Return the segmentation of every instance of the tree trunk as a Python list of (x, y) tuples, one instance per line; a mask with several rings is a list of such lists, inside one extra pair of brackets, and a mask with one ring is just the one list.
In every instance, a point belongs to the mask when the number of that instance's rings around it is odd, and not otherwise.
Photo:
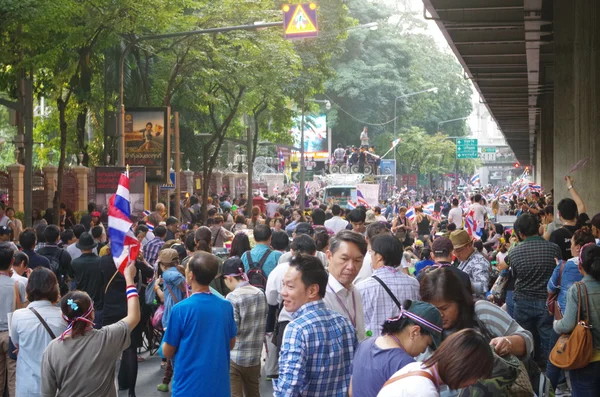
[(60, 205), (63, 187), (65, 159), (66, 155), (67, 132), (66, 113), (67, 102), (60, 97), (57, 101), (57, 105), (59, 112), (60, 145), (60, 152), (58, 169), (57, 184), (53, 200), (54, 216), (53, 220), (55, 224), (60, 225)]

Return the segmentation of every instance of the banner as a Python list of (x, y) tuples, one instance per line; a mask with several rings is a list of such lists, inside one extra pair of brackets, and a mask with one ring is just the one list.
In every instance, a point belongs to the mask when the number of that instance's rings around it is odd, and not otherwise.
[(146, 167), (146, 178), (149, 183), (156, 183), (163, 184), (168, 183), (168, 167), (170, 155), (169, 126), (169, 108), (132, 108), (126, 109), (124, 130), (125, 134), (125, 154), (126, 164), (133, 166), (142, 166)]
[[(114, 194), (117, 190), (120, 176), (127, 169), (124, 167), (95, 167), (95, 189), (96, 193), (95, 202), (99, 211), (108, 207), (110, 196)], [(140, 216), (145, 207), (145, 195), (146, 169), (143, 167), (130, 167), (129, 174), (129, 184), (131, 212), (132, 215)]]
[[(327, 120), (325, 115), (313, 116), (308, 115), (305, 116), (304, 129), (304, 148), (305, 154), (309, 159), (313, 156), (321, 158), (328, 158)], [(293, 136), (296, 147), (300, 147), (301, 139), (301, 126), (302, 124), (301, 117), (296, 117), (294, 120), (294, 125), (290, 131)], [(319, 155), (316, 153), (322, 153)]]
[(380, 188), (379, 184), (357, 184), (357, 190), (361, 191), (363, 199), (372, 207), (379, 205), (379, 188)]

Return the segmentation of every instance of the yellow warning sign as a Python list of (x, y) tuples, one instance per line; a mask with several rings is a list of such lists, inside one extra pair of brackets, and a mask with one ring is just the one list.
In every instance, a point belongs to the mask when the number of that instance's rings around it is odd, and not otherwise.
[[(310, 7), (310, 4), (299, 4), (295, 5), (292, 5), (286, 13), (284, 8), (285, 17), (284, 19), (286, 23), (285, 33), (286, 37), (291, 37), (295, 38), (304, 37), (314, 37), (318, 35), (318, 30), (316, 22), (316, 12), (315, 7)], [(305, 6), (309, 7), (307, 12)]]

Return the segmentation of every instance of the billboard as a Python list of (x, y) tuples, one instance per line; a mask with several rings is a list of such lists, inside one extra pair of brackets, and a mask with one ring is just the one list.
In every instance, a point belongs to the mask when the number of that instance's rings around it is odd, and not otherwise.
[(149, 183), (168, 183), (168, 170), (170, 145), (169, 142), (169, 108), (132, 108), (126, 109), (124, 130), (125, 136), (125, 154), (126, 164), (133, 166), (142, 166), (146, 167), (146, 178)]
[[(126, 170), (125, 167), (95, 167), (95, 187), (96, 195), (95, 202), (99, 211), (101, 211), (108, 206), (110, 196), (116, 193), (120, 176)], [(145, 195), (146, 169), (143, 167), (130, 167), (129, 175), (130, 181), (130, 198), (131, 214), (139, 217), (145, 208)]]
[[(305, 155), (309, 157), (314, 156), (317, 158), (323, 158), (323, 154), (328, 157), (327, 121), (325, 115), (314, 116), (308, 115), (305, 116), (304, 131), (304, 147)], [(294, 125), (290, 131), (293, 136), (295, 145), (296, 147), (300, 147), (301, 139), (301, 116), (294, 118)], [(324, 153), (319, 156), (314, 153)]]

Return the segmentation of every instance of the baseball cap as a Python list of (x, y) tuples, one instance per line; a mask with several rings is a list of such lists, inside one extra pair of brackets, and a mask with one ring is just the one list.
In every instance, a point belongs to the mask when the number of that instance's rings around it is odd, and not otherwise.
[(306, 222), (301, 222), (299, 223), (298, 223), (295, 229), (295, 233), (298, 235), (299, 234), (313, 235), (314, 231), (313, 227), (308, 223)]
[(92, 217), (100, 217), (101, 215), (99, 211), (93, 211), (91, 214)]
[(453, 245), (453, 249), (458, 249), (472, 243), (472, 239), (467, 232), (468, 231), (462, 230), (455, 230), (457, 231), (453, 231), (450, 235), (450, 239)]
[(0, 226), (0, 235), (9, 235), (11, 233), (11, 229), (7, 226)]
[(428, 332), (432, 337), (432, 349), (434, 350), (439, 347), (442, 341), (443, 323), (441, 315), (437, 308), (429, 303), (415, 300), (416, 301), (412, 301), (408, 309), (403, 309), (401, 313), (398, 317), (386, 320), (386, 322), (398, 321), (403, 317), (408, 318)]
[(160, 251), (158, 257), (158, 261), (159, 263), (168, 264), (179, 261), (179, 254), (176, 250), (171, 248), (167, 248)]
[(436, 257), (446, 257), (450, 255), (454, 249), (452, 241), (447, 237), (442, 236), (437, 238), (433, 241), (432, 247), (432, 251)]
[(591, 221), (591, 225), (597, 228), (598, 229), (600, 229), (600, 213), (597, 214), (592, 217)]
[(244, 265), (240, 257), (234, 256), (229, 258), (223, 263), (222, 268), (222, 272), (221, 270), (222, 275), (233, 276), (240, 276), (244, 274)]

